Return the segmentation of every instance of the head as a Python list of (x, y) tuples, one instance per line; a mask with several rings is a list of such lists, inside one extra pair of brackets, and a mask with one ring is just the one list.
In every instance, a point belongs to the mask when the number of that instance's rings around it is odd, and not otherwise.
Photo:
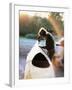
[(62, 37), (59, 41), (60, 44), (63, 48), (64, 46), (64, 37)]
[(42, 38), (45, 38), (46, 37), (47, 31), (46, 29), (42, 27), (42, 29), (41, 27), (38, 33), (38, 40)]

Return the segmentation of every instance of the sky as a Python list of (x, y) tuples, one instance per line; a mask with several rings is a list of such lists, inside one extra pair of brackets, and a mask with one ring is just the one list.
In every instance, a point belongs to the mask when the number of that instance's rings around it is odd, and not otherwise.
[(49, 14), (49, 12), (36, 12), (32, 11), (34, 12), (30, 11), (20, 11), (20, 15), (24, 15), (35, 16), (33, 15), (38, 16), (39, 16), (43, 18), (48, 18)]

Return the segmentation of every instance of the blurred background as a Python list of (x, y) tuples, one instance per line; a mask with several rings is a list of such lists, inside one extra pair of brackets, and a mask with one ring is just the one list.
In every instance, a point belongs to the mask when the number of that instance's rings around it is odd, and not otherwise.
[(62, 37), (64, 37), (64, 13), (62, 12), (46, 12), (30, 11), (20, 11), (19, 14), (19, 79), (23, 79), (24, 77), (24, 72), (25, 68), (26, 60), (27, 55), (35, 43), (37, 39), (37, 34), (40, 28), (43, 27), (53, 35), (56, 42)]

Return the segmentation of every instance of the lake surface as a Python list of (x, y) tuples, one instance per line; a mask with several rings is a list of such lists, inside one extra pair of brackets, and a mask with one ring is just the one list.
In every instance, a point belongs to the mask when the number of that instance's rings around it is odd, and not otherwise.
[(27, 55), (35, 43), (37, 41), (33, 39), (20, 38), (19, 41), (19, 79), (23, 79), (24, 77), (24, 72), (25, 68), (26, 60)]

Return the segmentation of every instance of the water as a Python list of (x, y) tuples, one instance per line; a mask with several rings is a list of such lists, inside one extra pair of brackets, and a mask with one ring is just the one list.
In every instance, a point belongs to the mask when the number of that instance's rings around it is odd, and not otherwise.
[(21, 38), (19, 39), (20, 45), (26, 46), (25, 45), (33, 46), (35, 44), (36, 40), (34, 39)]
[(33, 39), (20, 38), (19, 41), (19, 79), (23, 79), (24, 77), (24, 72), (25, 68), (26, 60), (27, 55), (35, 43), (37, 41)]

